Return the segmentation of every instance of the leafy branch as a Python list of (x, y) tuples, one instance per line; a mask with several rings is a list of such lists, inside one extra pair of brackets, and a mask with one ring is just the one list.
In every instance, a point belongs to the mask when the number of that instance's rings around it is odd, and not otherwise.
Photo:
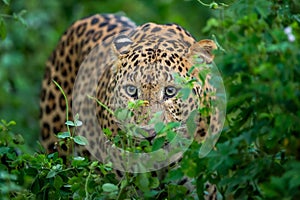
[(213, 2), (209, 4), (205, 3), (200, 0), (197, 0), (198, 2), (204, 6), (209, 7), (211, 9), (225, 9), (223, 8), (228, 7), (228, 5), (224, 3), (216, 3), (214, 0)]
[[(0, 13), (0, 37), (3, 41), (6, 38), (7, 34), (7, 27), (5, 21), (5, 19), (11, 19), (19, 22), (26, 27), (27, 27), (27, 24), (23, 16), (28, 12), (25, 10), (21, 10), (21, 11), (17, 13), (13, 12), (11, 15), (9, 14)], [(7, 6), (11, 5), (10, 4), (10, 0), (2, 0), (3, 3)]]

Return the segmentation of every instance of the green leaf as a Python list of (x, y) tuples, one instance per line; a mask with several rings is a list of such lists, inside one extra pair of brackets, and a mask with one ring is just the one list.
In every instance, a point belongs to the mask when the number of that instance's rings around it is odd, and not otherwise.
[(75, 126), (74, 122), (72, 121), (68, 121), (64, 123), (67, 125), (70, 126)]
[(61, 188), (63, 185), (63, 180), (58, 174), (56, 177), (55, 175), (54, 182), (54, 186), (57, 190)]
[(4, 180), (6, 179), (7, 180), (17, 180), (17, 176), (12, 174), (7, 173), (9, 172), (4, 171), (0, 171), (0, 181), (1, 179)]
[(10, 121), (6, 124), (7, 128), (9, 126), (16, 125), (16, 122), (14, 121)]
[(167, 134), (167, 140), (170, 142), (175, 138), (176, 134), (174, 131), (168, 131)]
[(107, 163), (103, 166), (106, 171), (111, 171), (112, 169), (112, 162), (109, 162)]
[(51, 169), (48, 173), (46, 177), (46, 178), (50, 178), (55, 177), (58, 172), (55, 170)]
[(113, 192), (118, 191), (118, 186), (115, 185), (111, 183), (106, 183), (102, 185), (102, 188), (104, 192)]
[(143, 196), (147, 198), (145, 199), (155, 199), (155, 196), (160, 193), (162, 192), (159, 190), (151, 190), (149, 191), (145, 191), (143, 195), (145, 195)]
[(202, 84), (204, 85), (206, 81), (206, 78), (210, 71), (209, 69), (202, 69), (200, 73), (199, 72), (199, 77), (201, 81)]
[(24, 144), (24, 139), (22, 135), (18, 134), (16, 134), (13, 138), (13, 142), (16, 144)]
[(297, 172), (292, 172), (294, 173), (290, 180), (289, 181), (289, 186), (291, 189), (298, 188), (300, 187), (300, 178), (299, 171)]
[[(58, 152), (54, 152), (54, 153), (49, 154), (48, 153), (47, 158), (53, 159), (57, 159), (58, 157)], [(41, 161), (42, 161), (42, 160), (41, 159)]]
[(170, 129), (176, 128), (180, 126), (180, 122), (169, 122), (166, 127), (167, 130), (172, 130)]
[(73, 158), (72, 161), (72, 166), (77, 168), (85, 166), (89, 165), (88, 164), (87, 160), (83, 157), (77, 156)]
[(148, 124), (155, 124), (161, 122), (161, 117), (163, 113), (163, 111), (157, 111), (159, 112), (155, 112), (150, 120)]
[(3, 3), (7, 5), (9, 5), (10, 4), (10, 0), (2, 0)]
[(40, 192), (41, 190), (40, 181), (37, 177), (33, 182), (30, 188), (33, 193), (36, 194)]
[(187, 190), (188, 190), (186, 186), (181, 185), (177, 185), (169, 184), (168, 191), (168, 193), (172, 196), (168, 199), (185, 199), (190, 200), (195, 198), (188, 198), (187, 195), (188, 194)]
[(72, 161), (72, 166), (77, 167), (77, 168), (82, 166), (86, 166), (87, 164), (87, 162), (85, 158), (83, 157), (77, 156), (73, 158)]
[(128, 109), (136, 109), (148, 103), (146, 102), (148, 101), (142, 100), (138, 99), (140, 100), (132, 101), (128, 102)]
[(99, 165), (98, 161), (93, 161), (91, 165), (89, 166), (92, 168), (94, 168), (98, 166)]
[(206, 25), (202, 30), (203, 32), (207, 32), (214, 29), (216, 27), (218, 27), (220, 22), (215, 18), (211, 18), (207, 21)]
[(149, 187), (153, 189), (159, 187), (160, 183), (159, 178), (157, 177), (150, 177), (150, 183)]
[(119, 135), (115, 135), (117, 136), (113, 137), (114, 144), (117, 144), (120, 140), (121, 142), (121, 137)]
[(169, 171), (165, 180), (163, 181), (166, 182), (173, 181), (177, 180), (182, 179), (184, 175), (180, 168), (179, 168), (177, 169), (176, 169)]
[(189, 159), (185, 159), (185, 161), (184, 159), (182, 163), (181, 161), (182, 167), (182, 171), (183, 169), (184, 174), (191, 178), (196, 176), (197, 174), (197, 165), (194, 161)]
[(21, 22), (22, 25), (27, 26), (27, 24), (24, 18), (23, 17), (24, 14), (28, 12), (26, 10), (22, 10), (18, 13), (13, 13), (13, 17), (18, 21)]
[(83, 123), (81, 122), (83, 121), (77, 120), (76, 119), (74, 125), (77, 127), (82, 126)]
[(57, 135), (57, 136), (59, 139), (63, 139), (71, 137), (70, 133), (68, 132), (59, 132)]
[(165, 126), (163, 122), (159, 122), (155, 124), (154, 129), (156, 133), (159, 133)]
[(121, 189), (125, 188), (128, 184), (128, 180), (127, 179), (123, 179), (121, 183)]
[(187, 129), (190, 136), (193, 136), (195, 132), (197, 127), (195, 121), (195, 115), (196, 115), (198, 111), (195, 110), (191, 112), (187, 120), (186, 119)]
[(85, 137), (81, 136), (76, 136), (74, 137), (74, 141), (76, 144), (83, 145), (88, 145), (88, 141)]
[(158, 137), (160, 138), (156, 138), (153, 143), (152, 150), (153, 151), (155, 151), (161, 148), (163, 145), (165, 141), (165, 138), (163, 137)]
[(189, 97), (191, 90), (190, 88), (186, 87), (184, 88), (183, 88), (180, 90), (180, 94), (183, 96), (181, 96), (182, 100), (187, 100), (188, 96)]
[(188, 71), (187, 73), (189, 77), (193, 71), (194, 71), (195, 67), (196, 66), (192, 66)]
[(47, 178), (51, 178), (57, 175), (62, 169), (62, 165), (58, 164), (52, 167), (52, 168), (48, 173), (46, 177)]
[(77, 156), (73, 158), (73, 160), (80, 161), (86, 160), (84, 159), (86, 158), (79, 156)]
[(103, 129), (104, 134), (107, 136), (112, 136), (112, 131), (108, 128), (104, 128), (106, 129)]
[(83, 122), (82, 124), (82, 121), (79, 120), (79, 114), (77, 113), (74, 118), (74, 124), (76, 127), (81, 126), (82, 126)]
[(130, 117), (131, 112), (127, 109), (118, 109), (115, 113), (117, 119), (121, 121), (123, 121), (127, 119), (128, 119), (129, 115)]
[(149, 189), (149, 180), (146, 173), (141, 173), (140, 175), (139, 173), (136, 179), (138, 187), (143, 191), (148, 191)]
[(10, 150), (10, 148), (8, 147), (0, 147), (0, 155), (2, 155), (7, 154)]
[(3, 19), (4, 18), (0, 18), (0, 37), (3, 41), (6, 37), (7, 33), (6, 25)]
[(77, 113), (74, 118), (74, 121), (79, 120), (79, 114)]

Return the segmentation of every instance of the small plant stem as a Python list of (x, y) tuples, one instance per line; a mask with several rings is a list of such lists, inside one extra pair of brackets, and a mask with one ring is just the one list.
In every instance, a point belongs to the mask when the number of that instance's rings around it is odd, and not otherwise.
[(91, 170), (90, 170), (87, 178), (85, 182), (85, 191), (86, 197), (85, 195), (85, 200), (89, 200), (88, 186), (88, 182), (91, 175)]
[(110, 114), (114, 115), (114, 112), (104, 104), (95, 97), (93, 97), (89, 95), (88, 96), (87, 94), (88, 98), (95, 100), (98, 104), (106, 109)]
[[(62, 94), (64, 97), (66, 105), (66, 121), (69, 121), (69, 116), (68, 118), (69, 110), (69, 105), (67, 97), (64, 92), (60, 85), (54, 80), (52, 80), (59, 89)], [(67, 147), (68, 145), (68, 154), (69, 156), (71, 152), (74, 152), (74, 145), (73, 141), (68, 140)], [(67, 125), (67, 130), (70, 134), (71, 138), (73, 137), (73, 134), (71, 133), (69, 125)]]
[(11, 15), (5, 14), (0, 14), (0, 17), (6, 18), (15, 19), (15, 17)]
[[(121, 194), (123, 190), (123, 188), (121, 188), (116, 199), (116, 200), (120, 199)], [(119, 184), (123, 181), (124, 177), (122, 177), (122, 178), (119, 183)]]
[(210, 5), (202, 2), (201, 0), (197, 0), (198, 2), (204, 6), (205, 6), (209, 7)]
[[(68, 109), (69, 111), (68, 104), (68, 100), (63, 90), (59, 84), (54, 80), (52, 80), (59, 89), (62, 94), (63, 94), (66, 104), (66, 121), (69, 121), (68, 116)], [(69, 125), (67, 125), (68, 132), (71, 133), (70, 130)]]

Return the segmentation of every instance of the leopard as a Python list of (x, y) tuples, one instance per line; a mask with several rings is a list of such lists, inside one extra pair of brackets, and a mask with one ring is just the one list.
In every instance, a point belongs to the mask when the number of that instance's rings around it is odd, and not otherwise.
[[(120, 165), (120, 156), (125, 151), (113, 145), (112, 138), (129, 125), (136, 124), (135, 128), (142, 131), (133, 131), (137, 140), (153, 142), (158, 135), (155, 125), (148, 122), (155, 117), (157, 121), (165, 123), (172, 122), (179, 122), (184, 124), (176, 130), (199, 143), (203, 142), (209, 135), (209, 126), (212, 134), (220, 131), (221, 123), (218, 119), (218, 112), (211, 113), (209, 117), (200, 115), (192, 119), (196, 125), (191, 136), (183, 130), (192, 112), (199, 107), (211, 107), (209, 101), (215, 99), (213, 95), (215, 88), (208, 82), (211, 77), (207, 75), (201, 82), (199, 76), (201, 68), (194, 68), (196, 60), (202, 65), (210, 65), (214, 59), (213, 51), (218, 48), (214, 40), (206, 39), (198, 41), (186, 30), (177, 24), (173, 23), (163, 25), (150, 22), (138, 26), (129, 18), (114, 14), (96, 14), (74, 22), (63, 34), (57, 46), (46, 63), (45, 73), (43, 78), (40, 102), (40, 117), (41, 143), (49, 153), (58, 152), (62, 155), (66, 154), (68, 148), (65, 144), (59, 145), (56, 134), (67, 130), (65, 123), (67, 119), (66, 113), (73, 120), (74, 113), (78, 113), (83, 125), (77, 128), (80, 134), (88, 139), (89, 145), (85, 147), (78, 147), (79, 154), (88, 154), (92, 157), (102, 161), (112, 160), (124, 170), (122, 163)], [(183, 86), (177, 82), (187, 82), (194, 83), (185, 99), (179, 97)], [(216, 199), (216, 188), (212, 185), (209, 194), (204, 195), (205, 199)], [(129, 109), (127, 104), (141, 100), (141, 105), (134, 109)], [(175, 153), (171, 160), (178, 160), (183, 154)], [(118, 112), (129, 117), (122, 120), (117, 116)], [(54, 81), (60, 86), (64, 93), (57, 86)], [(110, 137), (107, 136), (106, 132), (110, 132)], [(141, 159), (148, 161), (145, 156)], [(155, 162), (154, 168), (158, 167)], [(127, 108), (123, 110), (118, 108)]]

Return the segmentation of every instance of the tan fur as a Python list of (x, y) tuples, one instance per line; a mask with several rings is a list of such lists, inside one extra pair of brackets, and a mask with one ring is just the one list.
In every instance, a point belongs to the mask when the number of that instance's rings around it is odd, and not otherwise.
[[(72, 103), (79, 103), (72, 100), (72, 92), (74, 84), (80, 65), (94, 66), (80, 71), (87, 75), (76, 87), (86, 89), (85, 85), (92, 81), (96, 82), (92, 87), (98, 87), (94, 94), (99, 100), (113, 109), (126, 106), (129, 101), (134, 100), (134, 97), (130, 97), (123, 88), (130, 84), (137, 86), (139, 93), (139, 97), (148, 103), (135, 111), (135, 115), (150, 115), (140, 122), (144, 128), (152, 116), (151, 112), (163, 111), (162, 121), (166, 122), (187, 120), (188, 115), (197, 105), (210, 106), (202, 103), (203, 91), (215, 91), (210, 85), (195, 86), (198, 97), (195, 101), (190, 96), (185, 102), (175, 97), (167, 98), (164, 93), (166, 87), (174, 86), (173, 72), (179, 73), (185, 79), (188, 75), (188, 71), (193, 65), (193, 56), (196, 54), (208, 63), (212, 63), (213, 57), (212, 51), (217, 47), (212, 40), (202, 40), (198, 42), (186, 31), (181, 27), (175, 24), (165, 25), (158, 25), (151, 22), (137, 27), (129, 18), (112, 15), (95, 15), (76, 22), (64, 33), (51, 57), (46, 64), (46, 72), (44, 77), (40, 104), (41, 110), (41, 118), (40, 122), (42, 139), (42, 143), (49, 152), (58, 151), (63, 154), (65, 149), (56, 144), (57, 140), (55, 134), (62, 131), (66, 131), (65, 122), (66, 105), (62, 94), (51, 80), (57, 81), (65, 92), (70, 103), (69, 115), (72, 120)], [(110, 128), (115, 136), (119, 127), (116, 119), (109, 115), (108, 111), (102, 107), (95, 104), (97, 108), (97, 114), (101, 128)], [(206, 121), (203, 117), (198, 124), (197, 131), (193, 137), (200, 143), (206, 136), (207, 126)], [(88, 116), (80, 115), (80, 119), (85, 123), (82, 128), (86, 133), (86, 137), (97, 139), (101, 136), (89, 131), (90, 127)], [(99, 45), (100, 50), (95, 53), (95, 60), (85, 59), (92, 49)], [(93, 152), (93, 148), (88, 150), (94, 155), (106, 156), (104, 152)], [(103, 77), (91, 78), (95, 73), (99, 73)], [(103, 59), (96, 57), (100, 51)], [(191, 75), (198, 79), (196, 72)], [(132, 81), (129, 77), (134, 77)]]

